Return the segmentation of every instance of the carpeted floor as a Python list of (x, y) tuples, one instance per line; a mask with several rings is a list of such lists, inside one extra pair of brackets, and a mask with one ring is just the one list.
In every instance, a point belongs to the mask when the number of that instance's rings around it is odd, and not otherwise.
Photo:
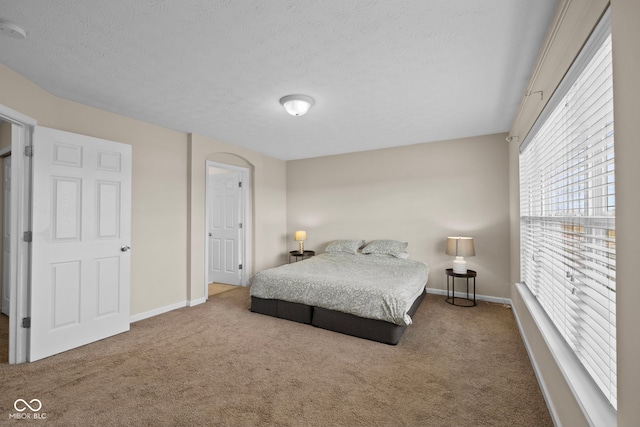
[(442, 296), (428, 295), (414, 317), (414, 323), (397, 346), (389, 346), (250, 312), (248, 288), (239, 288), (211, 297), (206, 304), (182, 309), (134, 323), (130, 332), (30, 364), (16, 365), (0, 364), (0, 425), (14, 425), (28, 421), (11, 419), (16, 399), (40, 399), (46, 420), (31, 420), (34, 425), (75, 426), (368, 426), (553, 426), (510, 309), (498, 304), (481, 303), (473, 309), (447, 305)]

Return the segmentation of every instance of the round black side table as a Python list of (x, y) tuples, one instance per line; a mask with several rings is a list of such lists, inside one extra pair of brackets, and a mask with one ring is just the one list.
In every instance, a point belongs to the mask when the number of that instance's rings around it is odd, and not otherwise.
[[(452, 268), (446, 269), (447, 281), (447, 297), (446, 302), (455, 306), (468, 307), (476, 306), (476, 280), (477, 272), (473, 270), (469, 270), (465, 273), (454, 273)], [(455, 278), (466, 278), (466, 298), (462, 297), (455, 297)], [(469, 293), (469, 279), (473, 279), (473, 297), (471, 300)], [(451, 281), (451, 289), (452, 291), (450, 295), (450, 279)]]
[[(315, 251), (306, 250), (302, 253), (301, 254), (298, 250), (294, 250), (289, 252), (289, 263), (294, 262), (300, 261), (306, 259), (307, 259), (315, 255)], [(293, 257), (294, 261), (291, 261)]]

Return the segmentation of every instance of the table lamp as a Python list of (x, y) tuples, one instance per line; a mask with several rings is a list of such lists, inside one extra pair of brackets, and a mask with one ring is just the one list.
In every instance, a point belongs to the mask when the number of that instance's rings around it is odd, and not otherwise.
[(306, 231), (295, 231), (294, 238), (295, 241), (298, 241), (299, 249), (299, 253), (302, 254), (304, 253), (304, 241), (305, 241), (307, 237), (306, 235)]
[(472, 237), (448, 237), (446, 250), (446, 254), (456, 257), (453, 263), (453, 272), (459, 274), (467, 274), (467, 264), (464, 258), (465, 257), (475, 256), (475, 251)]

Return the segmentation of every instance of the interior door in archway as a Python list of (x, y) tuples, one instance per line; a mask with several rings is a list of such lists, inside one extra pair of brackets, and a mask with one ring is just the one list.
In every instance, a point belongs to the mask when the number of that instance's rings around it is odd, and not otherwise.
[(214, 282), (235, 285), (241, 285), (241, 261), (240, 257), (242, 250), (242, 175), (239, 171), (215, 169), (219, 173), (209, 173), (208, 178), (207, 210), (208, 246), (208, 283)]

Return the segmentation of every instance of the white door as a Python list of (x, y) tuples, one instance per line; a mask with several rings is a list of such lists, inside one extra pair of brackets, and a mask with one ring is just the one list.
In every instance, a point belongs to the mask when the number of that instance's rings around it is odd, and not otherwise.
[(10, 259), (11, 216), (10, 218), (11, 208), (11, 156), (6, 156), (3, 160), (3, 223), (2, 246), (2, 295), (1, 312), (6, 315), (9, 315), (10, 299), (10, 268), (11, 264)]
[(29, 343), (29, 360), (33, 361), (129, 330), (130, 306), (130, 255), (129, 251), (131, 226), (131, 146), (114, 142), (36, 126), (33, 137), (33, 233), (31, 279), (31, 323)]
[(242, 172), (213, 168), (209, 168), (207, 195), (208, 210), (207, 208), (209, 269), (208, 278), (209, 283), (214, 282), (235, 285), (241, 285), (241, 248), (242, 216), (241, 208), (242, 196)]

